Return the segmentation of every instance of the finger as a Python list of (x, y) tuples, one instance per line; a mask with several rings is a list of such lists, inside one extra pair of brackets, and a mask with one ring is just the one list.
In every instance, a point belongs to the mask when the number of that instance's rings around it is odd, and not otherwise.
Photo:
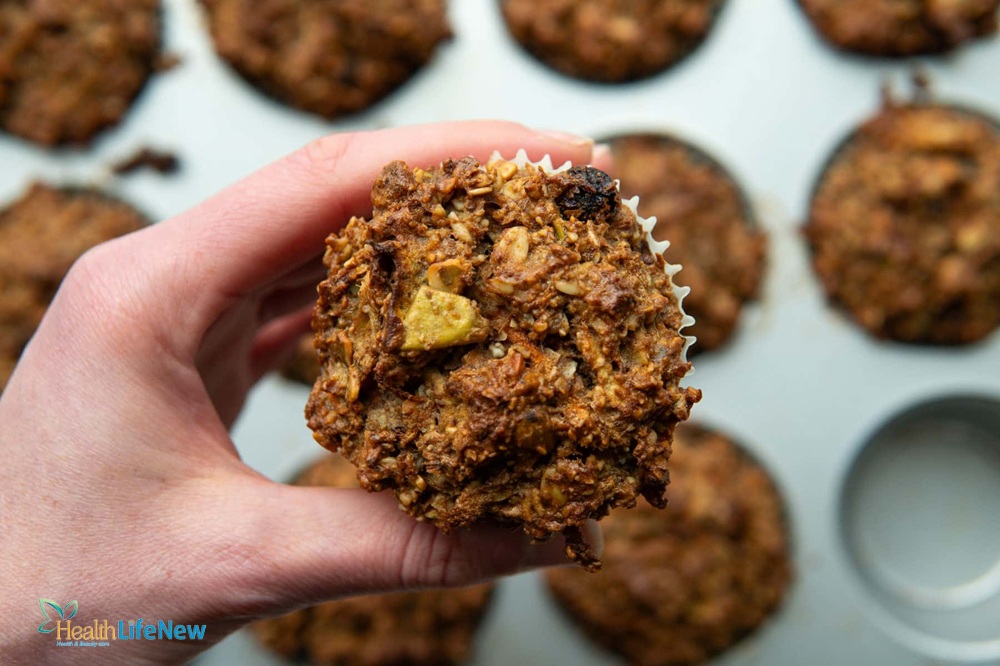
[(275, 485), (268, 491), (269, 501), (256, 504), (269, 507), (275, 514), (261, 517), (260, 530), (267, 532), (261, 561), (281, 563), (244, 582), (257, 594), (274, 595), (276, 605), (314, 602), (348, 594), (370, 593), (403, 588), (464, 585), (540, 567), (569, 564), (563, 541), (558, 535), (545, 543), (534, 543), (519, 529), (493, 525), (444, 532), (425, 522), (418, 522), (399, 510), (397, 500), (388, 492), (370, 494), (358, 489), (301, 488)]
[(399, 128), (372, 132), (334, 134), (319, 140), (244, 179), (191, 211), (137, 235), (158, 263), (151, 266), (168, 282), (161, 292), (164, 297), (178, 299), (178, 311), (187, 312), (192, 319), (182, 330), (196, 337), (188, 342), (196, 349), (201, 333), (233, 301), (268, 284), (271, 280), (322, 251), (325, 236), (341, 227), (353, 215), (369, 214), (371, 184), (386, 163), (400, 158), (415, 166), (432, 166), (447, 158), (471, 155), (485, 161), (495, 149), (508, 156), (523, 148), (532, 160), (550, 154), (554, 162), (589, 163), (593, 144), (587, 139), (542, 133), (511, 122), (480, 121)]
[(276, 320), (261, 328), (254, 340), (250, 355), (250, 362), (255, 381), (269, 372), (282, 367), (291, 359), (304, 335), (311, 332), (312, 307), (310, 306)]

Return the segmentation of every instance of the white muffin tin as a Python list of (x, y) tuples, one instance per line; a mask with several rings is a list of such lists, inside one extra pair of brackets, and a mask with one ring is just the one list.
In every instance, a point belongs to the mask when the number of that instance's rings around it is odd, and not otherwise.
[[(820, 42), (792, 0), (728, 0), (711, 35), (695, 53), (673, 70), (644, 82), (618, 86), (594, 85), (559, 76), (528, 57), (507, 35), (495, 0), (451, 0), (455, 38), (415, 80), (369, 112), (333, 124), (278, 105), (247, 85), (215, 56), (195, 0), (167, 0), (167, 46), (184, 58), (180, 68), (157, 76), (121, 126), (105, 133), (90, 150), (45, 151), (4, 135), (0, 139), (0, 201), (12, 200), (32, 178), (101, 184), (160, 218), (181, 212), (240, 177), (327, 132), (470, 118), (507, 118), (538, 127), (596, 135), (660, 128), (692, 141), (720, 160), (744, 186), (770, 239), (767, 278), (760, 303), (747, 309), (738, 336), (726, 349), (696, 358), (696, 372), (688, 381), (704, 390), (705, 398), (694, 410), (695, 419), (733, 433), (766, 465), (783, 490), (791, 516), (797, 576), (785, 604), (769, 624), (716, 660), (718, 664), (916, 664), (1000, 662), (1000, 334), (970, 348), (920, 348), (875, 341), (826, 306), (799, 231), (816, 174), (840, 139), (879, 105), (879, 86), (887, 76), (904, 89), (911, 64), (841, 56)], [(535, 574), (504, 580), (479, 637), (474, 665), (619, 663), (587, 641), (553, 606)], [(283, 481), (320, 453), (301, 417), (308, 390), (272, 376), (253, 392), (232, 436), (248, 465)], [(966, 46), (953, 56), (921, 59), (939, 99), (956, 102), (1000, 116), (1000, 39)], [(144, 144), (173, 149), (183, 160), (183, 172), (172, 179), (145, 173), (117, 181), (107, 175), (106, 165)], [(278, 663), (241, 632), (201, 657), (205, 665)]]

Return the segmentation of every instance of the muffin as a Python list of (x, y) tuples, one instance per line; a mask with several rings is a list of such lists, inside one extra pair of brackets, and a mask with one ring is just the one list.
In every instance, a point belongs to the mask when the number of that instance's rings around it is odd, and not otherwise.
[(722, 4), (722, 0), (549, 0), (545, 2), (534, 0), (500, 0), (503, 15), (511, 35), (530, 53), (546, 65), (568, 76), (586, 80), (609, 83), (627, 82), (647, 78), (667, 69), (693, 51), (706, 37)]
[(949, 51), (968, 41), (994, 34), (997, 29), (997, 14), (1000, 0), (798, 0), (819, 35), (840, 50), (874, 56), (901, 57), (939, 53)]
[(404, 511), (446, 530), (488, 519), (519, 526), (539, 541), (562, 531), (570, 557), (593, 569), (599, 564), (579, 530), (587, 519), (603, 517), (613, 506), (632, 505), (640, 494), (655, 506), (663, 506), (672, 431), (700, 398), (700, 391), (679, 386), (691, 366), (684, 360), (683, 315), (662, 257), (650, 250), (646, 233), (608, 175), (592, 167), (575, 167), (559, 172), (497, 160), (486, 165), (465, 157), (426, 171), (397, 161), (386, 166), (374, 184), (372, 220), (352, 219), (344, 231), (328, 238), (325, 260), (330, 276), (320, 285), (313, 323), (322, 371), (305, 411), (318, 443), (347, 457), (357, 467), (362, 486), (371, 491), (393, 489)]
[(684, 267), (676, 281), (692, 288), (684, 303), (685, 311), (694, 317), (696, 324), (686, 332), (698, 338), (692, 352), (714, 350), (725, 344), (735, 332), (744, 303), (757, 297), (764, 271), (767, 246), (766, 234), (755, 225), (747, 198), (727, 171), (699, 148), (673, 137), (649, 134), (634, 134), (613, 138), (610, 143), (623, 194), (640, 196), (639, 214), (658, 218), (652, 235), (658, 240), (670, 239), (670, 246), (665, 253), (666, 261)]
[(811, 250), (813, 266), (830, 300), (875, 337), (910, 343), (957, 345), (982, 340), (1000, 324), (1000, 133), (994, 122), (964, 109), (930, 103), (895, 104), (890, 101), (880, 112), (857, 128), (837, 149), (819, 179), (813, 195), (805, 234)]
[(100, 131), (119, 122), (152, 73), (160, 50), (160, 0), (51, 0), (44, 2), (0, 2), (0, 129), (45, 146), (87, 143)]
[(300, 338), (293, 354), (280, 370), (282, 376), (289, 380), (310, 386), (314, 384), (320, 373), (319, 361), (313, 340), (313, 333), (307, 333)]
[[(471, 654), (476, 631), (488, 608), (493, 589), (491, 584), (459, 589), (428, 590), (343, 599), (303, 609), (282, 617), (257, 622), (253, 626), (254, 635), (268, 648), (287, 658), (323, 666), (442, 666), (465, 663)], [(310, 467), (295, 483), (306, 486), (357, 487), (354, 467), (338, 456), (326, 456)]]
[(143, 227), (148, 221), (143, 215), (128, 205), (94, 191), (79, 189), (60, 189), (41, 183), (33, 183), (21, 198), (0, 212), (0, 391), (5, 386), (23, 349), (31, 338), (56, 290), (74, 261), (88, 249), (97, 244)]
[(399, 87), (430, 61), (438, 45), (451, 36), (444, 0), (201, 0), (208, 13), (211, 33), (217, 53), (249, 82), (267, 94), (289, 105), (330, 119), (367, 108)]
[(614, 511), (603, 523), (605, 539), (604, 568), (597, 575), (571, 569), (552, 569), (546, 577), (555, 600), (591, 639), (637, 666), (669, 666), (701, 663), (723, 651), (764, 623), (779, 607), (792, 578), (789, 541), (781, 496), (765, 471), (726, 436), (704, 428), (685, 425), (676, 430), (668, 508), (662, 511), (643, 503), (634, 509)]

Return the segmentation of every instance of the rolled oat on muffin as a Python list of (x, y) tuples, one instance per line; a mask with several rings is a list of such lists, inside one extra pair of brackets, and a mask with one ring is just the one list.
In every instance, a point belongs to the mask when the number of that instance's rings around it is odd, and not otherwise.
[(372, 491), (392, 489), (407, 513), (447, 530), (489, 519), (520, 526), (535, 540), (563, 533), (569, 556), (590, 569), (600, 565), (580, 529), (617, 506), (632, 506), (640, 494), (655, 506), (663, 506), (672, 431), (700, 398), (700, 391), (679, 386), (691, 366), (684, 358), (683, 315), (663, 258), (649, 249), (648, 235), (607, 174), (588, 166), (561, 171), (497, 160), (485, 165), (466, 157), (426, 170), (395, 161), (384, 168), (373, 189), (374, 212), (370, 221), (357, 218), (327, 240), (328, 279), (321, 284), (313, 322), (322, 370), (305, 411), (318, 442), (355, 463), (362, 486)]

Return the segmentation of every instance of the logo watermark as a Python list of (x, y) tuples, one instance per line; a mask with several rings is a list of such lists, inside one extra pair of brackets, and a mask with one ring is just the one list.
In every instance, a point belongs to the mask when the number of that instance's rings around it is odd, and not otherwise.
[(44, 634), (55, 633), (56, 647), (109, 647), (113, 641), (148, 640), (168, 640), (173, 641), (204, 640), (207, 625), (199, 625), (175, 623), (171, 620), (162, 620), (146, 622), (141, 618), (136, 620), (93, 620), (90, 624), (73, 623), (72, 619), (76, 616), (79, 610), (78, 601), (72, 601), (62, 606), (51, 599), (41, 598), (38, 603), (45, 620), (37, 628), (38, 632)]

